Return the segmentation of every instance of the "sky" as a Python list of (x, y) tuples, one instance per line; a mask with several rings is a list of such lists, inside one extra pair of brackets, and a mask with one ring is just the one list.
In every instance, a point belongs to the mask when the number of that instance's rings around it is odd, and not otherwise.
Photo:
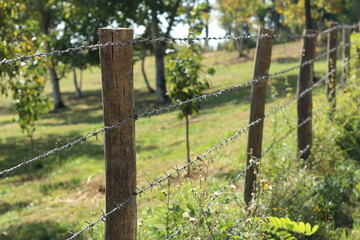
[[(217, 16), (218, 14), (216, 10), (212, 10), (210, 14), (209, 35), (209, 37), (222, 37), (226, 35), (226, 32), (222, 29), (220, 27), (218, 23)], [(173, 28), (171, 32), (171, 36), (174, 37), (187, 37), (189, 27), (186, 25), (182, 24), (178, 24), (173, 27)], [(135, 35), (139, 35), (143, 33), (144, 29), (144, 27), (135, 27), (134, 29)], [(219, 42), (220, 41), (211, 41), (209, 42), (210, 46), (215, 48)], [(210, 4), (214, 7), (216, 0), (210, 0)], [(163, 24), (165, 28), (167, 25), (165, 19), (162, 19), (164, 24)], [(198, 37), (205, 37), (205, 33), (204, 32)]]

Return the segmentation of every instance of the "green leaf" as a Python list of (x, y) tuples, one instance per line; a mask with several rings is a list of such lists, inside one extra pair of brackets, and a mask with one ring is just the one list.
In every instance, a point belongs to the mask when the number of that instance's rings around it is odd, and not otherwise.
[(311, 225), (308, 223), (305, 224), (305, 229), (306, 233), (311, 233)]
[(306, 229), (305, 228), (305, 224), (302, 222), (300, 222), (299, 225), (299, 232), (301, 233), (305, 233)]
[(313, 234), (320, 228), (318, 227), (320, 226), (317, 225), (313, 226), (311, 233), (312, 234)]
[(214, 68), (209, 68), (207, 72), (209, 75), (214, 75), (216, 71), (215, 70)]

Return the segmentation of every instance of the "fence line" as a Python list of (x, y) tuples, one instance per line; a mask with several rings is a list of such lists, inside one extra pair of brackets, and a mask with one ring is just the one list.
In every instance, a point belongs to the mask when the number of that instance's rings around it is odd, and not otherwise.
[[(150, 189), (161, 184), (164, 181), (186, 169), (200, 161), (203, 161), (207, 155), (236, 138), (271, 115), (276, 113), (287, 106), (291, 103), (303, 97), (309, 92), (320, 85), (327, 78), (337, 71), (333, 69), (326, 74), (311, 87), (306, 89), (297, 96), (288, 100), (283, 104), (272, 109), (262, 117), (250, 123), (245, 127), (230, 137), (215, 145), (200, 156), (179, 168), (177, 166), (169, 173), (165, 173), (165, 176), (157, 179), (153, 182), (147, 181), (148, 185), (132, 194), (124, 201), (120, 203), (116, 203), (116, 207), (95, 220), (84, 227), (77, 232), (72, 232), (73, 235), (67, 239), (73, 239), (78, 236), (84, 231), (96, 225), (118, 210), (127, 206), (127, 203), (132, 202), (133, 198), (147, 192)], [(140, 117), (148, 117), (159, 114), (193, 101), (201, 101), (209, 98), (218, 96), (228, 92), (239, 88), (258, 83), (269, 77), (280, 75), (295, 69), (304, 67), (305, 65), (310, 64), (323, 57), (323, 53), (316, 57), (295, 67), (290, 68), (286, 70), (267, 75), (242, 84), (223, 89), (216, 92), (200, 96), (200, 99), (196, 98), (187, 100), (186, 101), (152, 110), (126, 118), (122, 121), (109, 126), (105, 126), (98, 130), (90, 133), (74, 141), (68, 143), (63, 146), (46, 152), (32, 159), (25, 161), (18, 165), (9, 169), (0, 172), (0, 176), (7, 174), (19, 168), (35, 161), (71, 147), (77, 144), (83, 143), (88, 139), (99, 134), (118, 127), (129, 121), (136, 120)], [(220, 194), (227, 189), (227, 187), (242, 177), (250, 167), (260, 163), (262, 157), (268, 153), (273, 148), (287, 137), (294, 131), (302, 126), (312, 119), (308, 118), (295, 127), (290, 129), (286, 134), (271, 143), (269, 147), (262, 153), (260, 157), (252, 160), (248, 166), (218, 192)], [(24, 61), (33, 57), (31, 55), (18, 58), (18, 60), (13, 59), (0, 61), (0, 65), (18, 61)], [(115, 43), (109, 42), (102, 45), (115, 46), (124, 46), (130, 44), (135, 44), (135, 42)], [(339, 45), (325, 52), (327, 54), (331, 53), (342, 47), (349, 45), (350, 44)], [(143, 43), (147, 43), (153, 41), (164, 41), (164, 38), (156, 39), (143, 39)], [(325, 34), (335, 29), (341, 28), (344, 26), (335, 26), (320, 33)], [(210, 211), (210, 205), (216, 200), (219, 195), (214, 193), (214, 196), (207, 205)], [(299, 151), (298, 156), (300, 156), (312, 146), (308, 145), (304, 149)], [(273, 37), (277, 35), (264, 34), (266, 35), (256, 35), (258, 38)], [(190, 42), (193, 40), (188, 38), (185, 40), (179, 38), (175, 41), (183, 41)], [(346, 64), (348, 64), (353, 57), (358, 57), (360, 52), (350, 57)], [(68, 50), (54, 51), (53, 55), (64, 54), (60, 52)], [(176, 235), (167, 239), (171, 239), (181, 232), (183, 228), (181, 228)], [(52, 56), (49, 52), (42, 56)], [(76, 48), (71, 48), (70, 52), (80, 50), (73, 50)], [(196, 41), (200, 39), (194, 38)], [(34, 57), (41, 57), (40, 55)], [(305, 35), (300, 36), (305, 37)], [(231, 90), (226, 90), (231, 88)]]
[[(309, 88), (304, 91), (299, 95), (291, 99), (284, 104), (280, 106), (274, 108), (262, 117), (254, 121), (231, 136), (223, 141), (215, 145), (210, 149), (203, 154), (197, 157), (193, 160), (179, 168), (177, 166), (173, 168), (174, 170), (169, 173), (165, 173), (165, 177), (159, 177), (155, 182), (151, 182), (147, 180), (148, 185), (129, 196), (126, 200), (121, 203), (117, 203), (115, 208), (100, 217), (73, 234), (74, 235), (69, 238), (66, 240), (70, 240), (80, 235), (80, 233), (94, 226), (99, 222), (106, 218), (113, 213), (118, 210), (126, 206), (126, 204), (130, 202), (135, 196), (139, 195), (139, 196), (155, 186), (159, 185), (164, 181), (186, 169), (192, 165), (196, 164), (196, 162), (201, 161), (210, 153), (220, 147), (225, 145), (247, 131), (251, 127), (257, 124), (262, 121), (266, 118), (278, 112), (296, 100), (303, 97), (308, 92), (312, 90), (316, 87), (320, 85), (329, 75), (334, 72), (330, 72), (322, 77), (319, 81), (310, 88)], [(310, 120), (307, 119), (306, 122)]]
[[(314, 34), (307, 34), (303, 35), (297, 34), (276, 34), (272, 35), (265, 34), (261, 35), (245, 35), (235, 36), (213, 37), (192, 37), (170, 38), (160, 37), (156, 38), (152, 38), (136, 39), (131, 41), (121, 42), (114, 42), (100, 43), (88, 45), (84, 45), (77, 47), (72, 47), (62, 50), (55, 50), (48, 52), (42, 52), (30, 55), (24, 56), (20, 56), (15, 58), (9, 59), (4, 58), (4, 59), (0, 61), (0, 65), (11, 64), (19, 61), (23, 62), (31, 59), (39, 57), (41, 58), (60, 55), (90, 50), (95, 50), (101, 48), (112, 46), (117, 46), (121, 47), (132, 44), (152, 44), (156, 42), (180, 42), (191, 43), (197, 41), (223, 40), (234, 40), (234, 41), (242, 39), (259, 38), (269, 38), (267, 37), (276, 38), (299, 38), (314, 37)], [(328, 34), (326, 33), (330, 32), (335, 29), (342, 29), (345, 27), (340, 25), (339, 26), (330, 28), (322, 31), (318, 35)], [(356, 24), (351, 26), (346, 26), (346, 28), (354, 29), (360, 25)]]
[(117, 128), (130, 121), (135, 121), (139, 118), (149, 117), (162, 114), (163, 113), (168, 112), (181, 106), (195, 101), (206, 101), (214, 97), (217, 97), (224, 94), (264, 81), (264, 79), (281, 75), (286, 73), (313, 63), (318, 60), (324, 57), (329, 53), (336, 51), (338, 48), (342, 48), (351, 44), (349, 43), (347, 44), (338, 45), (330, 50), (325, 51), (314, 58), (299, 65), (294, 66), (284, 70), (273, 73), (236, 85), (228, 87), (212, 93), (206, 94), (174, 104), (171, 104), (165, 107), (161, 106), (157, 108), (149, 110), (139, 114), (135, 114), (134, 116), (130, 116), (126, 118), (120, 122), (115, 123), (109, 126), (105, 126), (95, 131), (87, 133), (83, 136), (60, 147), (57, 147), (33, 158), (25, 161), (8, 169), (4, 170), (0, 172), (0, 176), (7, 175), (14, 171), (35, 161), (37, 161), (64, 150), (72, 148), (75, 145), (82, 144), (92, 137), (95, 137), (107, 131), (112, 129)]

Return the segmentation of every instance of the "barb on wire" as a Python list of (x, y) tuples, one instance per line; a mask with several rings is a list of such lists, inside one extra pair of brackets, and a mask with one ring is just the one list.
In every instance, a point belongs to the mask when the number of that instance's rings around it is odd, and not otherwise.
[[(311, 146), (308, 144), (304, 149), (300, 150), (297, 156), (297, 159), (300, 159), (304, 153), (308, 151), (309, 149), (310, 151)], [(306, 159), (305, 162), (307, 161)]]

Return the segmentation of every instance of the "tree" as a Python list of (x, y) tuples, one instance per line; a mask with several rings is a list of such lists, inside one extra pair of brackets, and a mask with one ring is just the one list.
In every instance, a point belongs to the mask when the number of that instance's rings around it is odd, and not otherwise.
[[(222, 27), (226, 30), (227, 34), (231, 35), (233, 34), (237, 36), (243, 34), (244, 30), (250, 29), (255, 19), (252, 17), (254, 13), (256, 4), (256, 0), (245, 1), (241, 0), (218, 0), (218, 9), (220, 12), (220, 23)], [(244, 41), (242, 38), (235, 41), (235, 46), (239, 53), (239, 57), (245, 56), (243, 52), (244, 46)]]
[(44, 79), (41, 75), (43, 74), (38, 71), (38, 67), (28, 63), (27, 67), (32, 68), (30, 67), (36, 68), (37, 74), (32, 74), (31, 78), (25, 75), (26, 81), (22, 80), (11, 83), (11, 87), (13, 94), (14, 104), (15, 108), (18, 113), (16, 120), (19, 124), (21, 128), (26, 134), (30, 140), (29, 157), (33, 156), (32, 155), (34, 144), (33, 145), (34, 140), (33, 135), (34, 137), (35, 126), (36, 122), (42, 117), (42, 115), (46, 114), (51, 105), (47, 97), (44, 92)]
[[(12, 92), (13, 103), (18, 115), (16, 119), (22, 129), (30, 139), (29, 155), (32, 155), (33, 148), (34, 134), (36, 122), (47, 112), (51, 105), (47, 97), (44, 93), (45, 82), (43, 75), (45, 71), (44, 64), (41, 60), (34, 59), (26, 62), (16, 63), (9, 65), (2, 65), (0, 68), (0, 82), (1, 94), (10, 95), (9, 92)], [(40, 35), (35, 37), (33, 32), (37, 32), (38, 26), (36, 21), (28, 17), (26, 10), (27, 6), (25, 1), (4, 1), (0, 6), (0, 19), (3, 24), (0, 33), (0, 58), (12, 58), (18, 55), (26, 55), (33, 54), (45, 47), (44, 38)]]
[[(183, 47), (179, 46), (170, 54), (167, 66), (167, 73), (170, 86), (169, 96), (173, 103), (177, 103), (180, 101), (185, 101), (201, 95), (204, 91), (210, 87), (205, 75), (204, 81), (200, 81), (200, 74), (203, 70), (203, 67), (201, 63), (202, 58), (200, 45), (190, 42), (190, 46)], [(200, 101), (193, 101), (188, 103), (187, 103), (180, 106), (180, 112), (178, 116), (180, 119), (185, 118), (186, 124), (186, 139), (187, 161), (190, 162), (189, 122), (189, 116), (194, 113), (198, 113), (200, 108)], [(194, 37), (195, 33), (201, 34), (202, 31), (196, 31), (195, 29), (200, 30), (203, 26), (200, 22), (196, 21), (197, 17), (200, 13), (199, 8), (192, 9), (191, 17), (188, 21), (190, 26), (189, 33), (190, 31), (189, 38)], [(208, 75), (213, 75), (216, 71), (211, 67), (207, 72)], [(190, 168), (188, 168), (188, 176), (190, 176)]]
[(149, 93), (154, 93), (155, 91), (151, 86), (148, 80), (145, 68), (145, 60), (149, 52), (148, 45), (137, 45), (136, 47), (135, 45), (135, 50), (134, 63), (137, 61), (141, 60), (141, 69), (143, 77), (144, 80)]
[(305, 23), (306, 28), (313, 29), (315, 28), (322, 29), (326, 28), (326, 21), (338, 21), (344, 24), (350, 24), (358, 21), (360, 13), (356, 10), (359, 6), (359, 1), (343, 0), (301, 0), (297, 1), (287, 0), (281, 1), (276, 1), (276, 10), (279, 14), (283, 15), (284, 19), (283, 24), (289, 26), (292, 30), (297, 28), (299, 32)]
[(305, 0), (305, 9), (306, 25), (306, 29), (313, 29), (313, 27), (311, 15), (311, 5), (310, 0)]
[[(61, 30), (61, 37), (58, 37), (55, 46), (60, 49), (64, 49), (70, 47), (77, 47), (84, 45), (96, 44), (98, 41), (98, 28), (107, 27), (117, 20), (118, 24), (123, 24), (125, 19), (117, 19), (118, 11), (111, 1), (105, 2), (106, 1), (88, 0), (73, 0), (67, 3), (66, 3), (63, 10), (64, 12), (62, 22), (63, 27)], [(80, 98), (82, 95), (81, 89), (82, 83), (82, 71), (91, 66), (98, 65), (99, 63), (98, 51), (82, 51), (72, 55), (62, 55), (57, 57), (58, 61), (65, 65), (66, 71), (71, 71), (73, 75), (75, 90), (76, 91), (75, 96)], [(80, 70), (80, 84), (78, 81), (77, 70)]]
[[(209, 0), (206, 0), (204, 7), (202, 19), (203, 17), (204, 21), (205, 37), (208, 38), (209, 36), (209, 22), (210, 18), (211, 6)], [(207, 39), (205, 42), (205, 50), (208, 51), (209, 49), (209, 42)]]
[[(149, 8), (151, 17), (150, 22), (151, 36), (153, 39), (162, 36), (168, 39), (175, 22), (175, 18), (178, 14), (178, 10), (180, 6), (181, 0), (167, 1), (168, 3), (164, 1), (160, 1), (146, 0), (145, 3)], [(157, 98), (159, 102), (164, 103), (168, 101), (168, 97), (166, 94), (165, 66), (165, 57), (166, 45), (167, 45), (165, 41), (155, 41), (153, 44), (154, 53), (156, 64), (156, 92)], [(168, 16), (167, 21), (168, 21), (168, 25), (164, 33), (162, 30), (159, 15), (164, 15), (166, 12)]]
[[(37, 23), (36, 28), (34, 32), (37, 35), (42, 35), (44, 39), (46, 51), (50, 51), (54, 49), (54, 46), (56, 42), (56, 38), (58, 33), (56, 29), (59, 25), (63, 16), (64, 1), (42, 0), (26, 0), (26, 6), (25, 13), (27, 17)], [(59, 82), (63, 75), (59, 75), (56, 68), (58, 64), (55, 58), (51, 57), (48, 61), (46, 65), (50, 76), (52, 86), (53, 100), (53, 104), (55, 109), (61, 108), (65, 106), (63, 102), (60, 90)]]
[[(179, 47), (170, 54), (167, 66), (167, 72), (168, 80), (170, 85), (169, 96), (173, 103), (177, 103), (180, 101), (185, 101), (201, 95), (203, 91), (209, 88), (209, 84), (206, 80), (200, 81), (200, 71), (202, 71), (200, 46), (192, 44), (188, 47)], [(186, 143), (187, 161), (190, 162), (189, 122), (189, 116), (194, 113), (198, 113), (200, 108), (200, 101), (192, 101), (194, 102), (187, 103), (180, 106), (180, 112), (178, 116), (180, 119), (185, 118), (186, 132)], [(207, 72), (212, 75), (215, 71), (212, 69)], [(190, 173), (190, 169), (188, 169), (188, 177)]]

